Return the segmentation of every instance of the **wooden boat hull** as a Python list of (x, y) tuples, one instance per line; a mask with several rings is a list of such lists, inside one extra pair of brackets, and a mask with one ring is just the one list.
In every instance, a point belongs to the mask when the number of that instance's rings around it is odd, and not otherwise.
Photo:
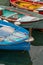
[[(19, 21), (20, 23), (25, 25), (25, 24), (28, 24), (28, 23), (33, 23), (33, 22), (36, 22), (41, 20), (43, 20), (37, 17), (35, 18), (36, 17), (29, 14), (27, 14), (23, 12), (19, 12), (17, 10), (12, 10), (12, 11), (10, 9), (5, 9), (5, 10), (3, 10), (3, 14), (2, 14), (1, 19), (9, 21), (9, 22), (12, 22), (12, 23), (16, 22), (19, 18), (22, 18), (26, 16), (26, 17), (30, 17), (30, 21), (27, 20), (27, 21), (21, 21), (21, 22)], [(11, 13), (14, 14), (13, 16), (9, 16)], [(31, 18), (33, 18), (32, 21)], [(6, 13), (8, 13), (7, 15)], [(5, 12), (7, 12), (5, 13)], [(17, 13), (15, 14), (15, 13)], [(13, 17), (14, 16), (14, 17)], [(34, 19), (35, 18), (35, 19)]]
[(42, 5), (43, 7), (43, 2), (36, 2), (25, 0), (20, 1), (22, 0), (10, 0), (10, 3), (14, 6), (25, 9), (32, 11), (36, 10), (36, 9), (41, 7)]
[(30, 43), (26, 42), (23, 42), (23, 43), (12, 45), (14, 44), (10, 45), (0, 45), (0, 49), (3, 50), (3, 49), (6, 50), (20, 50), (29, 51), (30, 49)]
[[(5, 22), (6, 21), (0, 20), (0, 39), (2, 37), (4, 38), (4, 40), (0, 40), (0, 49), (4, 49), (4, 50), (25, 50), (28, 51), (30, 49), (30, 43), (29, 42), (25, 42), (26, 39), (28, 39), (28, 37), (27, 36), (29, 33), (28, 31), (23, 28), (22, 28), (13, 24), (8, 22)], [(11, 39), (8, 38), (9, 40), (6, 41), (5, 39), (8, 37), (4, 38), (6, 36), (6, 34), (4, 34), (4, 32), (1, 33), (1, 29), (4, 31), (8, 32), (9, 31), (3, 30), (6, 29), (6, 28), (3, 29), (3, 28), (1, 28), (2, 26), (5, 26), (5, 27), (8, 26), (8, 27), (10, 26), (13, 27), (13, 28), (18, 33), (19, 32), (20, 33), (21, 30), (21, 35), (23, 33), (24, 36), (24, 32), (26, 36), (25, 39), (22, 38), (22, 40), (19, 39), (18, 41), (18, 38), (19, 36), (17, 36), (17, 33), (16, 36), (14, 36), (15, 38), (13, 41), (12, 37), (10, 37)], [(16, 33), (14, 31), (11, 35), (12, 36), (13, 33)], [(12, 39), (12, 42), (11, 41), (9, 42), (9, 40), (11, 40)], [(9, 37), (9, 36), (7, 35)], [(17, 39), (16, 38), (17, 37)], [(8, 30), (8, 29), (7, 29)], [(3, 34), (2, 33), (3, 33)], [(20, 37), (21, 38), (21, 37)]]

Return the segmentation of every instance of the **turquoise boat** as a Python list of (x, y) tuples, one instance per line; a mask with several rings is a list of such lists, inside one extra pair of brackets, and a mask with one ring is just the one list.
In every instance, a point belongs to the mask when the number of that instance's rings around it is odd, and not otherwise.
[(30, 48), (30, 42), (26, 42), (27, 39), (29, 39), (29, 35), (28, 37), (29, 33), (29, 32), (23, 28), (19, 26), (13, 24), (2, 20), (0, 20), (0, 49), (9, 50), (24, 50), (28, 51)]

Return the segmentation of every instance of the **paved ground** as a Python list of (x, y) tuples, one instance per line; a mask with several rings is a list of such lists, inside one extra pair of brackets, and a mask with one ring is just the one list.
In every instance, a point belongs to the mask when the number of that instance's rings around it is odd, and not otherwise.
[(8, 6), (9, 5), (9, 1), (11, 0), (0, 0), (0, 5), (4, 5)]
[(43, 65), (43, 32), (40, 32), (36, 30), (34, 32), (33, 30), (33, 35), (35, 39), (35, 41), (31, 44), (30, 55), (33, 65)]
[[(31, 46), (30, 54), (31, 58), (33, 64), (31, 65), (43, 65), (43, 46)], [(32, 51), (33, 51), (33, 52), (32, 53)]]

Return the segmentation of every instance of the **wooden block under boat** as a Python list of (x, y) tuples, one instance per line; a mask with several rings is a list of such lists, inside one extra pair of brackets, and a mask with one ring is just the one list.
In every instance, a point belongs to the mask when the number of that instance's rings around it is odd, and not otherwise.
[(38, 30), (42, 32), (43, 32), (43, 29)]

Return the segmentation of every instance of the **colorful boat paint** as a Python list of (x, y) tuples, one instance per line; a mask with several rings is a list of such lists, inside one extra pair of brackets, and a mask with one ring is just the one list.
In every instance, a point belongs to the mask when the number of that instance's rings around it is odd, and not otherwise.
[(25, 42), (25, 40), (26, 40), (30, 37), (28, 36), (29, 32), (28, 31), (21, 27), (8, 22), (1, 20), (0, 21), (0, 49), (11, 50), (29, 50), (30, 48), (30, 43), (29, 42)]
[[(12, 23), (16, 22), (20, 22), (21, 24), (30, 23), (31, 23), (35, 21), (40, 20), (38, 17), (35, 17), (29, 14), (23, 13), (25, 12), (20, 12), (16, 10), (14, 10), (11, 8), (12, 9), (6, 8), (3, 10), (3, 13), (1, 17), (1, 19), (4, 19), (10, 22), (14, 22)], [(23, 19), (22, 21), (19, 19), (22, 19), (25, 18), (23, 22)], [(28, 16), (28, 20), (27, 18)]]
[(32, 11), (33, 11), (43, 6), (43, 2), (36, 2), (24, 0), (20, 1), (22, 0), (12, 0), (14, 1), (10, 0), (10, 3), (14, 6), (24, 9), (26, 9)]

